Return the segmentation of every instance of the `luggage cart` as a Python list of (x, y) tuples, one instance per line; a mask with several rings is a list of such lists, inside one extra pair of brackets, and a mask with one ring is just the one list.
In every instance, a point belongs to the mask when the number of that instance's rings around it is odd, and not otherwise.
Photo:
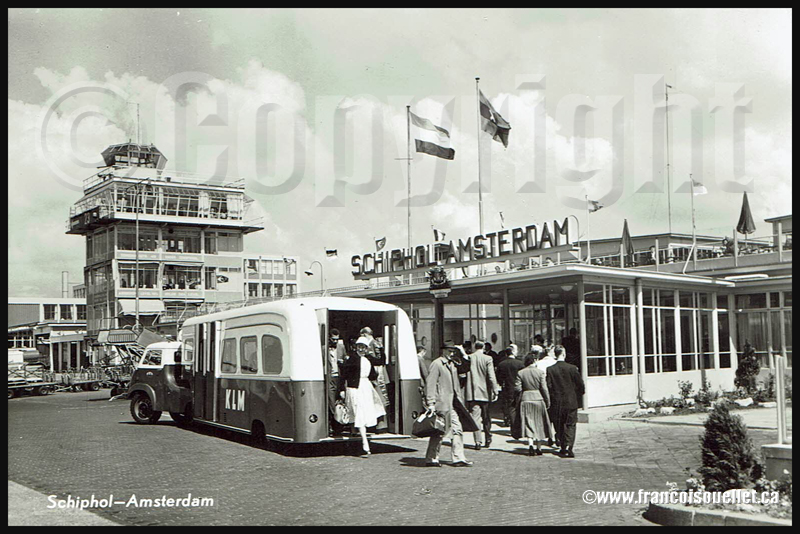
[(25, 394), (36, 395), (47, 395), (53, 393), (57, 390), (58, 384), (53, 373), (47, 371), (39, 366), (29, 368), (24, 365), (8, 366), (8, 374), (7, 378), (8, 390), (8, 400)]

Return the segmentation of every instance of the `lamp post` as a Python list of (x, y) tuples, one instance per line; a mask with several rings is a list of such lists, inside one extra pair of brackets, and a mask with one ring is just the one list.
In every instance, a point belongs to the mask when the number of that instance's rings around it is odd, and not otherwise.
[(135, 296), (135, 320), (134, 331), (137, 335), (141, 333), (142, 327), (140, 321), (140, 311), (139, 288), (140, 283), (139, 268), (139, 221), (140, 203), (141, 197), (140, 188), (144, 183), (149, 182), (150, 178), (144, 178), (132, 186), (125, 189), (126, 192), (132, 188), (134, 189), (135, 231), (135, 274), (134, 278)]
[(315, 259), (311, 264), (308, 270), (304, 271), (307, 276), (313, 276), (314, 272), (310, 269), (315, 265), (313, 264), (318, 264), (320, 268), (321, 290), (323, 296), (325, 292), (324, 281), (324, 269), (322, 263)]

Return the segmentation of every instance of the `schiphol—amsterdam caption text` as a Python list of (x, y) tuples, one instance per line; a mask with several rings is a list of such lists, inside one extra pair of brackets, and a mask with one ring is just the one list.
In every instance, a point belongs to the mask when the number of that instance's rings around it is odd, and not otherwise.
[(683, 492), (677, 491), (646, 491), (641, 489), (637, 491), (601, 491), (587, 490), (583, 492), (582, 499), (587, 504), (635, 504), (639, 505), (654, 504), (766, 504), (779, 502), (780, 497), (777, 492), (768, 492), (758, 493), (754, 491), (719, 492), (703, 491), (696, 492), (691, 490)]
[(60, 499), (55, 495), (49, 495), (47, 498), (49, 502), (47, 509), (104, 509), (119, 506), (127, 508), (201, 508), (214, 506), (214, 499), (209, 497), (193, 497), (190, 492), (186, 497), (175, 498), (164, 495), (156, 498), (144, 498), (133, 494), (125, 500), (115, 500), (113, 494), (99, 498), (93, 494), (88, 498), (74, 497), (70, 494), (64, 499)]

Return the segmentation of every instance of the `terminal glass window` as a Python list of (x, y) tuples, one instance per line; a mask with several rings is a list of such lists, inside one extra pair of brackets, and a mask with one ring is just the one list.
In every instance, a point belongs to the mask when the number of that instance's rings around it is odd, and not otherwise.
[(235, 338), (228, 338), (223, 341), (223, 345), (221, 361), (221, 373), (236, 373), (237, 369), (236, 352), (237, 343)]
[(62, 305), (64, 304), (60, 305), (60, 320), (71, 320), (73, 319), (72, 314), (72, 309), (71, 305)]
[(279, 374), (282, 370), (283, 359), (281, 342), (279, 338), (268, 334), (261, 336), (262, 358), (262, 364), (263, 372), (267, 374)]
[(237, 233), (227, 232), (217, 232), (217, 243), (218, 251), (223, 252), (242, 252), (242, 246), (241, 235)]
[(261, 269), (261, 273), (267, 275), (272, 275), (272, 261), (270, 260), (261, 260), (260, 263)]
[(217, 271), (216, 267), (205, 267), (205, 271), (204, 275), (205, 279), (205, 289), (209, 290), (213, 290), (217, 288)]
[(164, 270), (164, 290), (174, 290), (201, 289), (201, 268), (193, 266), (165, 265)]
[(168, 252), (185, 253), (200, 253), (201, 249), (200, 236), (199, 232), (195, 233), (180, 231), (173, 234), (166, 233), (164, 241), (165, 245), (165, 250)]
[(259, 284), (257, 283), (248, 283), (248, 296), (253, 298), (258, 297)]
[(634, 373), (632, 319), (633, 310), (632, 305), (631, 287), (594, 284), (586, 284), (584, 288), (586, 327), (585, 335), (587, 346), (587, 370), (589, 376), (606, 376), (629, 375)]
[(217, 254), (217, 240), (215, 232), (206, 232), (204, 236), (204, 254)]
[(270, 297), (271, 295), (271, 284), (267, 283), (263, 283), (262, 286), (262, 297)]
[(241, 367), (241, 372), (245, 374), (256, 374), (258, 371), (258, 344), (256, 336), (247, 336), (240, 339), (240, 351), (241, 359), (240, 363)]
[(56, 305), (44, 304), (44, 321), (52, 321), (56, 320)]
[(85, 321), (87, 317), (87, 306), (84, 304), (79, 304), (76, 306), (77, 312), (77, 320), (81, 321)]

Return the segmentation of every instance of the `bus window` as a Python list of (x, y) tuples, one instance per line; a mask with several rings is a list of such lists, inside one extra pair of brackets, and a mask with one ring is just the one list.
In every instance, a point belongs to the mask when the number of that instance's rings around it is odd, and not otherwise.
[(249, 336), (247, 337), (242, 337), (240, 341), (240, 364), (241, 372), (247, 374), (254, 374), (258, 372), (258, 353), (257, 336)]
[(263, 372), (269, 374), (277, 374), (281, 373), (283, 360), (282, 355), (282, 347), (281, 342), (276, 336), (268, 335), (262, 335), (261, 341), (262, 347), (262, 362)]
[(187, 365), (189, 365), (193, 362), (194, 348), (194, 341), (193, 337), (185, 336), (183, 341), (183, 345), (182, 362)]
[(236, 373), (237, 369), (236, 354), (236, 338), (228, 338), (223, 341), (223, 346), (221, 364), (221, 372), (226, 373)]
[(140, 365), (144, 366), (157, 367), (161, 367), (162, 358), (162, 354), (161, 350), (154, 350), (156, 349), (147, 351), (144, 355)]

